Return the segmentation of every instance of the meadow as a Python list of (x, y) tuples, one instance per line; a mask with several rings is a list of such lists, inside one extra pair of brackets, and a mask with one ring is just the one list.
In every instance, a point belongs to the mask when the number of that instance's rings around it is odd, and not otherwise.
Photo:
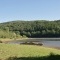
[(26, 45), (12, 44), (8, 44), (0, 43), (0, 60), (40, 60), (38, 59), (43, 60), (39, 57), (44, 57), (44, 59), (46, 55), (47, 57), (51, 55), (56, 56), (54, 55), (58, 55), (60, 58), (60, 50), (52, 48), (42, 47), (43, 46), (30, 45)]

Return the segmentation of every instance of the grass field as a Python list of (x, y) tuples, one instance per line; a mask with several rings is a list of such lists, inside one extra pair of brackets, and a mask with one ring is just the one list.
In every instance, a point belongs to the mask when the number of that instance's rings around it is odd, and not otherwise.
[[(60, 55), (60, 50), (57, 50), (58, 49), (46, 48), (46, 47), (42, 47), (42, 46), (34, 46), (35, 45), (3, 44), (3, 43), (0, 44), (0, 58), (1, 60), (4, 60), (10, 57), (17, 57), (17, 59), (11, 59), (11, 60), (29, 60), (30, 59), (30, 60), (39, 60), (39, 59), (36, 59), (36, 57), (43, 57), (43, 56), (47, 56), (50, 55), (50, 53), (57, 54)], [(32, 58), (32, 59), (29, 58), (27, 57), (35, 57), (35, 59)], [(23, 59), (18, 59), (18, 58), (22, 57)], [(24, 58), (25, 57), (25, 58)], [(27, 59), (26, 58), (27, 58)]]

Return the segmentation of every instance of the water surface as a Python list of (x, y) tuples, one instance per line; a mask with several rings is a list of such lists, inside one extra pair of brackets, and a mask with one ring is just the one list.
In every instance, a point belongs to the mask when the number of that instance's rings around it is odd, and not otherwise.
[(24, 42), (35, 42), (42, 43), (44, 45), (42, 46), (52, 47), (56, 47), (60, 48), (60, 38), (28, 38), (30, 39), (20, 40), (16, 40), (8, 42), (6, 43), (15, 44), (20, 44)]

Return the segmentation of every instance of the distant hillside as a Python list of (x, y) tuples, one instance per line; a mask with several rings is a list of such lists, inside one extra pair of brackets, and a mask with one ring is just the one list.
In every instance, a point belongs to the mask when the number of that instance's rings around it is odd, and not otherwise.
[(23, 36), (24, 35), (28, 37), (37, 37), (35, 38), (42, 37), (60, 37), (60, 20), (52, 21), (40, 20), (42, 21), (39, 20), (35, 20), (37, 21), (14, 21), (2, 23), (0, 23), (0, 29), (4, 30), (5, 28), (6, 30), (6, 26), (9, 30), (10, 31), (15, 32), (15, 33), (20, 35)]

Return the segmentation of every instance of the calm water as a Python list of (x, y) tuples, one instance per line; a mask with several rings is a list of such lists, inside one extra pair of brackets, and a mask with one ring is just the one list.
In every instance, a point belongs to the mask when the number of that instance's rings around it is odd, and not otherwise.
[(41, 43), (44, 45), (42, 46), (52, 47), (56, 47), (60, 48), (60, 38), (31, 38), (23, 40), (19, 40), (15, 41), (17, 40), (8, 42), (6, 43), (15, 44), (20, 44), (24, 42), (28, 42), (26, 41), (31, 42), (29, 41)]
[(60, 41), (42, 41), (43, 45), (43, 46), (52, 47), (59, 47), (60, 49)]

